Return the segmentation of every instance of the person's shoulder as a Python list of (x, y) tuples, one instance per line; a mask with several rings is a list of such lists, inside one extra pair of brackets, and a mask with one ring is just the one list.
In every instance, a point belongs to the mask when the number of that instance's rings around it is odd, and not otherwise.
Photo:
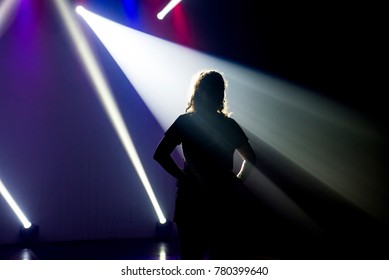
[(193, 112), (187, 112), (189, 113), (184, 113), (180, 115), (181, 117), (188, 118), (192, 117), (196, 114)]
[(189, 122), (192, 117), (193, 114), (191, 113), (186, 113), (179, 115), (176, 120), (177, 121), (175, 122), (180, 124)]
[(223, 116), (224, 121), (227, 122), (232, 125), (239, 125), (237, 121), (233, 118), (230, 116)]
[(192, 118), (193, 114), (194, 113), (186, 113), (179, 115), (177, 119), (184, 120), (186, 120)]
[(234, 118), (230, 117), (226, 117), (226, 123), (227, 123), (229, 128), (236, 132), (244, 131), (243, 130), (241, 126)]

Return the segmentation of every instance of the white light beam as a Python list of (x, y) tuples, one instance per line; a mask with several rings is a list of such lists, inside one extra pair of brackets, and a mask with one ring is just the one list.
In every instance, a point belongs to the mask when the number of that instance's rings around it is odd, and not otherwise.
[(20, 221), (23, 225), (23, 227), (27, 229), (31, 227), (32, 224), (31, 223), (26, 217), (13, 198), (10, 194), (1, 180), (0, 181), (0, 193), (16, 215), (19, 219)]
[[(124, 121), (121, 115), (118, 107), (114, 99), (109, 86), (100, 68), (89, 44), (82, 32), (80, 27), (77, 25), (77, 21), (74, 17), (70, 9), (66, 4), (65, 1), (57, 0), (55, 2), (68, 29), (75, 45), (98, 95), (99, 98), (126, 151), (135, 168), (136, 171), (146, 191), (158, 217), (160, 223), (165, 224), (166, 220), (153, 191), (142, 165)], [(78, 13), (82, 15), (85, 10), (80, 6), (76, 8)]]
[[(383, 134), (357, 113), (313, 92), (245, 67), (216, 58), (155, 37), (138, 31), (85, 10), (85, 19), (112, 56), (165, 131), (178, 116), (184, 112), (188, 98), (188, 88), (191, 76), (198, 71), (204, 69), (220, 69), (228, 80), (228, 108), (234, 113), (233, 117), (249, 131), (284, 157), (333, 190), (362, 209), (383, 221), (388, 221), (388, 205), (381, 193), (385, 193), (384, 174), (378, 153), (385, 148), (386, 140)], [(285, 203), (283, 194), (279, 192), (274, 194), (281, 202), (279, 206), (289, 205), (299, 207), (291, 202)], [(294, 209), (294, 214), (300, 218), (298, 211)]]
[(164, 18), (173, 8), (179, 4), (182, 0), (172, 0), (157, 14), (157, 18), (160, 20), (164, 19)]

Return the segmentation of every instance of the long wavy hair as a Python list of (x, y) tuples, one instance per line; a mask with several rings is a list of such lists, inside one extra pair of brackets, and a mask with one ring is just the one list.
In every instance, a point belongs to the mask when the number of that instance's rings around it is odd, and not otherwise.
[(188, 106), (185, 111), (186, 113), (202, 111), (209, 112), (214, 112), (216, 111), (227, 117), (229, 116), (227, 105), (226, 92), (227, 86), (228, 84), (224, 77), (222, 73), (216, 70), (202, 70), (193, 76), (191, 85), (190, 90), (190, 99), (188, 103)]

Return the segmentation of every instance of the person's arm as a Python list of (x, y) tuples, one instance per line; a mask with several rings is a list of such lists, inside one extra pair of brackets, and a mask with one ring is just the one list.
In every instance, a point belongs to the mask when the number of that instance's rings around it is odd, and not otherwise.
[(175, 142), (170, 139), (170, 138), (165, 136), (161, 141), (157, 147), (153, 157), (164, 169), (166, 171), (171, 175), (177, 179), (180, 180), (184, 178), (185, 176), (184, 172), (182, 171), (176, 163), (171, 156), (171, 154), (176, 147), (177, 146)]
[(248, 176), (251, 172), (256, 163), (256, 156), (254, 151), (248, 141), (243, 146), (237, 149), (238, 153), (239, 153), (243, 160), (243, 162), (240, 170), (236, 177), (240, 178), (243, 182), (247, 179)]

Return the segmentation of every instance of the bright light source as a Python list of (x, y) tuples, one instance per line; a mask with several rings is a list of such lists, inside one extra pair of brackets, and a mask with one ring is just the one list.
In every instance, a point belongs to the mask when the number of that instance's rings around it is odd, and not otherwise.
[[(66, 25), (69, 31), (74, 44), (81, 58), (102, 104), (123, 145), (139, 176), (155, 210), (161, 224), (167, 222), (158, 203), (140, 160), (124, 121), (121, 115), (110, 88), (95, 58), (90, 46), (77, 23), (77, 21), (73, 16), (71, 10), (63, 0), (56, 0), (55, 2)], [(77, 8), (78, 12), (82, 15), (87, 11), (83, 8)]]
[[(312, 92), (253, 70), (215, 58), (132, 29), (85, 10), (83, 17), (112, 56), (160, 124), (166, 130), (179, 114), (183, 113), (188, 100), (188, 87), (192, 75), (201, 69), (210, 68), (224, 72), (229, 84), (227, 95), (229, 109), (234, 113), (233, 117), (248, 130), (286, 158), (362, 209), (383, 220), (388, 218), (385, 211), (387, 204), (380, 193), (384, 192), (380, 179), (377, 173), (378, 167), (376, 152), (384, 140), (377, 131), (356, 114)], [(294, 213), (296, 219), (310, 219), (292, 200), (280, 191), (274, 191), (271, 197), (282, 211)]]
[(164, 19), (165, 16), (178, 4), (183, 0), (172, 0), (157, 14), (157, 18), (160, 20)]
[(80, 5), (75, 8), (77, 9), (75, 9), (78, 14), (81, 14), (85, 9), (81, 6)]
[(167, 249), (165, 243), (160, 243), (159, 248), (159, 260), (166, 260), (167, 255), (166, 253)]
[(26, 217), (17, 204), (6, 188), (0, 178), (0, 193), (16, 215), (19, 219), (25, 229), (26, 229), (30, 228), (32, 224), (31, 223)]

